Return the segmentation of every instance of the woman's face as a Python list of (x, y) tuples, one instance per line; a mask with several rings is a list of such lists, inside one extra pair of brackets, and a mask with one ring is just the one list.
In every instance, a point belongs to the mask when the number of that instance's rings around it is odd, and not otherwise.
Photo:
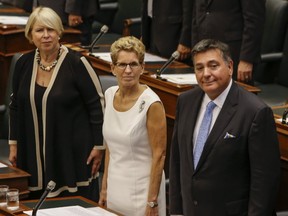
[(36, 21), (33, 27), (31, 32), (32, 40), (34, 44), (40, 51), (41, 52), (47, 53), (52, 52), (57, 48), (58, 49), (59, 44), (59, 40), (60, 38), (58, 32), (54, 29), (52, 29)]
[(124, 51), (120, 51), (118, 54), (118, 58), (116, 63), (111, 66), (112, 73), (115, 74), (118, 80), (119, 86), (127, 87), (131, 87), (139, 83), (139, 79), (144, 70), (144, 63), (140, 64), (137, 56), (136, 53), (132, 52)]

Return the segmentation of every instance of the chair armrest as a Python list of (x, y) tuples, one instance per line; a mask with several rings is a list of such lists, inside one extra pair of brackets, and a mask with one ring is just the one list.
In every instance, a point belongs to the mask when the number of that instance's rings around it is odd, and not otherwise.
[(124, 26), (122, 34), (122, 36), (127, 36), (131, 35), (130, 30), (130, 26), (137, 24), (141, 24), (141, 17), (135, 17), (137, 18), (132, 18), (124, 19)]
[(261, 62), (268, 62), (277, 61), (281, 61), (282, 57), (283, 59), (283, 53), (281, 52), (277, 52), (279, 53), (273, 53), (261, 54)]
[(107, 3), (104, 3), (100, 4), (100, 10), (115, 10), (115, 12), (118, 8), (118, 2), (111, 2)]

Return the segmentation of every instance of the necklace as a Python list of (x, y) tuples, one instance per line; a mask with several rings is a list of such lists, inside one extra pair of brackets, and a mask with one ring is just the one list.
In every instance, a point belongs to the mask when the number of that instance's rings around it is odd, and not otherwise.
[(44, 66), (41, 62), (41, 58), (40, 53), (38, 47), (36, 50), (36, 60), (40, 68), (41, 69), (46, 72), (50, 72), (56, 65), (60, 56), (60, 54), (61, 46), (60, 46), (57, 57), (52, 63), (52, 64), (48, 66)]

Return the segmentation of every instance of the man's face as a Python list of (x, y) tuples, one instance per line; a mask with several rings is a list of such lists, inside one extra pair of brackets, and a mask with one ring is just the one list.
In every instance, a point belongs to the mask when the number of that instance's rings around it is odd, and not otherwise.
[(193, 59), (195, 74), (199, 85), (203, 90), (209, 97), (209, 98), (213, 100), (216, 98), (225, 90), (229, 83), (232, 76), (233, 70), (233, 61), (225, 62), (222, 56), (221, 51), (217, 49), (211, 49), (197, 54), (196, 54)]

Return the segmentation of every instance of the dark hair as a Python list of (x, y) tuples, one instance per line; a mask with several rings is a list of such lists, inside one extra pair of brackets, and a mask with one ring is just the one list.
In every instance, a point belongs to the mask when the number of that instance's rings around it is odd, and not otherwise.
[(231, 57), (230, 50), (228, 45), (218, 40), (212, 39), (203, 39), (194, 46), (191, 52), (192, 58), (193, 61), (195, 55), (199, 53), (205, 52), (212, 49), (217, 49), (221, 51), (222, 57), (223, 59), (227, 64), (230, 60), (231, 62)]

